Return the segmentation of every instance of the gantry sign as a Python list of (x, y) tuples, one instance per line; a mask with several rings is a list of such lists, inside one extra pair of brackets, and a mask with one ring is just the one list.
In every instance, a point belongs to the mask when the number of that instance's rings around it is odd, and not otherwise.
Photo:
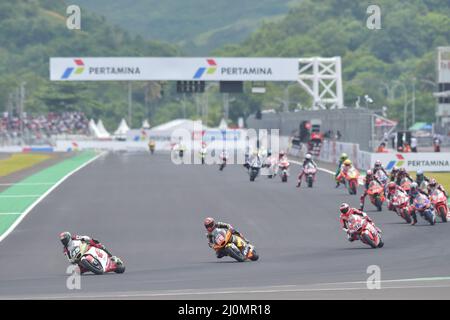
[[(342, 95), (342, 87), (340, 67), (340, 58), (310, 58), (306, 61), (296, 58), (178, 58), (159, 58), (155, 57), (141, 58), (115, 57), (88, 57), (58, 58), (50, 58), (50, 80), (55, 81), (216, 81), (225, 82), (248, 81), (296, 81), (313, 97), (314, 105), (320, 107), (327, 105), (339, 108), (343, 106)], [(311, 68), (303, 66), (306, 62)]]

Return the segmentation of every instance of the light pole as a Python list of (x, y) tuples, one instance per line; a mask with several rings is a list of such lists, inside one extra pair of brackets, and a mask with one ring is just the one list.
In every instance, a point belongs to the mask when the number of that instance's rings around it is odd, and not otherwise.
[(395, 93), (395, 89), (396, 89), (398, 85), (402, 86), (404, 90), (404, 127), (404, 131), (408, 130), (407, 129), (407, 108), (408, 102), (407, 93), (407, 89), (404, 83), (398, 81), (394, 81), (393, 91), (393, 95)]
[(415, 87), (416, 79), (417, 78), (413, 77), (413, 81), (412, 86), (413, 90), (412, 105), (412, 125), (416, 124), (415, 123), (416, 114), (415, 107)]

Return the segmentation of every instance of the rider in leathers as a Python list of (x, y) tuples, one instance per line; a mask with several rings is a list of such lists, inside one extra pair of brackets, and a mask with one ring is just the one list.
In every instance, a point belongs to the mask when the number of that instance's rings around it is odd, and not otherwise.
[(367, 170), (365, 180), (365, 188), (364, 193), (361, 195), (360, 200), (360, 210), (363, 210), (364, 208), (365, 199), (368, 194), (369, 184), (373, 181), (375, 181), (381, 185), (379, 186), (383, 186), (381, 182), (378, 179), (373, 173), (371, 169)]
[[(238, 243), (236, 237), (235, 239), (235, 235), (241, 237), (244, 241), (248, 243), (249, 242), (240, 232), (233, 228), (233, 226), (229, 224), (222, 222), (215, 222), (214, 218), (209, 217), (204, 220), (204, 225), (208, 232), (206, 235), (208, 240), (208, 245), (212, 248), (214, 244), (214, 242), (213, 231), (217, 228), (229, 230), (232, 232), (231, 242), (235, 244), (237, 246)], [(217, 258), (221, 258), (223, 257), (227, 255), (222, 251), (224, 250), (219, 250), (217, 251), (216, 252)], [(247, 251), (248, 249), (248, 245), (246, 249)], [(246, 255), (246, 252), (243, 254)]]
[(317, 167), (317, 165), (312, 158), (312, 155), (309, 153), (308, 152), (305, 156), (305, 157), (304, 161), (302, 165), (302, 169), (299, 175), (298, 176), (298, 181), (297, 186), (298, 188), (301, 186), (302, 178), (305, 175), (304, 170), (308, 164), (312, 164), (316, 169)]
[(62, 232), (60, 235), (60, 239), (64, 247), (63, 251), (70, 263), (74, 264), (78, 263), (73, 260), (74, 257), (71, 257), (71, 250), (73, 246), (73, 240), (78, 240), (84, 242), (89, 245), (97, 248), (101, 249), (106, 252), (109, 257), (113, 257), (111, 253), (106, 248), (106, 247), (97, 240), (92, 238), (88, 236), (72, 235), (68, 232)]
[(340, 207), (340, 222), (341, 226), (346, 233), (347, 231), (347, 237), (350, 242), (357, 240), (358, 240), (358, 235), (354, 233), (349, 233), (348, 226), (348, 221), (352, 215), (358, 215), (367, 220), (368, 222), (373, 223), (372, 219), (364, 212), (355, 208), (351, 208), (347, 203), (342, 203)]

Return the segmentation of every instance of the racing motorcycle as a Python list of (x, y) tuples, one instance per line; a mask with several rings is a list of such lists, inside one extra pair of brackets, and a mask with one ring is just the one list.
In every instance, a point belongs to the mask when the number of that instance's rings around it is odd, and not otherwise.
[(382, 204), (384, 203), (385, 199), (384, 193), (384, 189), (379, 183), (375, 181), (371, 181), (369, 184), (368, 188), (367, 193), (369, 196), (371, 203), (375, 206), (376, 206), (378, 211), (382, 211)]
[(205, 163), (205, 158), (207, 153), (206, 150), (202, 149), (199, 152), (201, 158), (201, 162), (203, 166)]
[[(212, 248), (216, 251), (222, 251), (226, 255), (231, 257), (239, 262), (243, 262), (248, 260), (253, 261), (258, 260), (259, 256), (255, 251), (255, 247), (251, 244), (247, 242), (239, 236), (233, 235), (231, 231), (227, 229), (217, 228), (213, 232), (214, 243)], [(233, 236), (236, 240), (237, 244), (231, 242)]]
[(373, 223), (368, 221), (367, 218), (362, 217), (358, 215), (352, 215), (348, 221), (348, 233), (353, 235), (356, 234), (361, 241), (365, 244), (369, 245), (373, 248), (380, 248), (384, 246), (384, 244), (381, 238), (381, 232)]
[(407, 178), (406, 177), (404, 178), (400, 181), (400, 185), (404, 191), (405, 190), (408, 194), (411, 188), (410, 187), (412, 182)]
[(413, 209), (411, 210), (414, 210), (413, 214), (415, 214), (415, 212), (419, 212), (419, 213), (424, 219), (430, 223), (430, 225), (434, 225), (436, 221), (436, 218), (435, 211), (428, 197), (420, 193), (414, 198), (413, 205)]
[(313, 187), (313, 183), (315, 180), (315, 175), (317, 171), (317, 170), (313, 164), (309, 163), (308, 163), (304, 169), (304, 176), (308, 187), (311, 188)]
[(281, 172), (281, 174), (280, 174), (282, 182), (287, 182), (288, 178), (288, 169), (290, 165), (290, 163), (285, 159), (284, 159), (280, 162), (279, 167), (279, 168)]
[(379, 182), (380, 181), (382, 185), (382, 186), (386, 185), (387, 181), (388, 181), (388, 177), (384, 172), (383, 170), (377, 170), (375, 175)]
[(411, 223), (411, 218), (409, 204), (409, 198), (407, 194), (403, 192), (396, 192), (392, 198), (391, 203), (394, 207), (397, 214), (398, 215), (404, 219), (407, 223)]
[(83, 273), (89, 271), (95, 274), (99, 275), (110, 272), (121, 273), (125, 272), (125, 267), (123, 263), (120, 258), (114, 257), (109, 257), (107, 253), (103, 250), (90, 245), (82, 241), (74, 240), (74, 245), (71, 251), (72, 262), (76, 263), (80, 267), (80, 271)]
[(428, 194), (428, 182), (425, 180), (423, 180), (420, 185), (419, 188), (422, 191)]
[(271, 179), (276, 176), (278, 169), (278, 164), (276, 158), (272, 156), (273, 157), (268, 157), (265, 161), (264, 167), (268, 168), (268, 178)]
[(431, 202), (436, 211), (436, 212), (440, 217), (442, 221), (443, 222), (447, 222), (448, 213), (448, 209), (447, 198), (444, 193), (440, 190), (436, 188), (431, 194), (430, 197)]
[(223, 151), (222, 154), (220, 156), (221, 161), (222, 161), (219, 167), (219, 170), (222, 171), (225, 167), (227, 163), (227, 156)]
[(257, 158), (256, 158), (251, 162), (250, 166), (250, 170), (249, 173), (250, 177), (250, 181), (254, 182), (259, 173), (262, 165), (260, 160)]
[(350, 167), (347, 171), (343, 171), (343, 173), (348, 189), (350, 195), (356, 195), (359, 176), (359, 171), (354, 167)]

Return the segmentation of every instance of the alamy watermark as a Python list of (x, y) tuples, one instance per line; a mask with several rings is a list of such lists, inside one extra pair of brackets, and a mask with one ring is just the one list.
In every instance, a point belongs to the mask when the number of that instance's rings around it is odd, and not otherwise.
[(193, 131), (185, 129), (177, 129), (171, 135), (171, 141), (175, 142), (171, 154), (171, 159), (174, 164), (204, 164), (208, 165), (221, 164), (223, 155), (226, 154), (227, 164), (245, 164), (251, 158), (260, 157), (261, 162), (267, 157), (269, 152), (274, 155), (278, 155), (280, 151), (280, 143), (279, 130), (275, 129), (267, 130), (265, 129), (241, 131), (241, 135), (228, 136), (227, 131), (223, 131), (219, 138), (211, 137), (205, 142), (201, 134), (194, 134), (202, 131), (202, 126), (194, 124)]
[(66, 270), (66, 274), (70, 275), (69, 276), (66, 281), (66, 286), (68, 290), (80, 290), (81, 288), (81, 276), (79, 267), (76, 265), (69, 265), (67, 269)]
[(69, 30), (80, 30), (81, 28), (81, 10), (79, 6), (75, 5), (71, 5), (67, 7), (66, 12), (67, 17), (66, 21), (66, 25)]
[(380, 6), (376, 5), (370, 5), (369, 7), (368, 5), (366, 12), (369, 16), (366, 21), (366, 25), (368, 29), (373, 30), (380, 30), (381, 28), (381, 10)]
[(369, 276), (366, 281), (367, 288), (370, 290), (377, 289), (381, 289), (381, 268), (377, 265), (370, 265), (369, 267), (368, 265), (366, 272)]

